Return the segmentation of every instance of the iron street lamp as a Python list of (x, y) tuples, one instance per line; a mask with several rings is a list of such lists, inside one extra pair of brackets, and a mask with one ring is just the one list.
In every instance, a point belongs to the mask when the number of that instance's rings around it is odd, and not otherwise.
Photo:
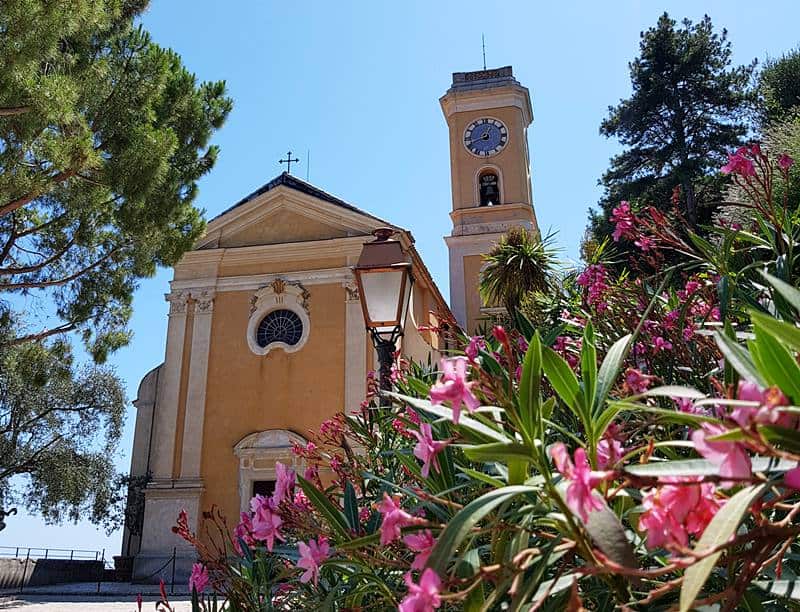
[[(375, 240), (364, 244), (359, 260), (354, 270), (366, 326), (378, 355), (380, 367), (379, 380), (381, 390), (391, 390), (391, 368), (397, 340), (403, 335), (403, 328), (408, 309), (414, 279), (411, 272), (412, 265), (407, 261), (400, 242), (392, 238), (396, 231), (390, 228), (381, 228), (374, 231)], [(381, 405), (387, 405), (389, 401), (382, 398)]]

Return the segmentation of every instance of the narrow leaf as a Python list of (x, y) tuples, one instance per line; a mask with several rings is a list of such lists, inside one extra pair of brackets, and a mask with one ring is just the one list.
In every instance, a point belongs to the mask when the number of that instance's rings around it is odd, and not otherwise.
[(445, 529), (440, 535), (427, 563), (427, 567), (434, 569), (441, 576), (445, 575), (447, 566), (455, 552), (475, 525), (498, 506), (518, 495), (537, 492), (538, 488), (522, 485), (506, 487), (489, 492), (474, 500), (458, 512), (450, 521)]
[(744, 348), (735, 341), (720, 332), (715, 332), (714, 335), (716, 342), (727, 362), (744, 378), (765, 387), (769, 386), (754, 364), (750, 356)]
[(631, 335), (628, 334), (615, 342), (607, 353), (599, 369), (594, 406), (596, 410), (600, 410), (604, 405), (605, 401), (613, 386), (618, 376), (623, 361), (627, 353)]
[[(695, 552), (701, 554), (705, 551), (715, 548), (727, 542), (735, 532), (744, 515), (758, 496), (764, 491), (766, 485), (756, 485), (743, 488), (726, 502), (709, 523), (695, 547)], [(695, 563), (686, 570), (680, 594), (680, 612), (688, 612), (707, 580), (721, 554), (721, 551), (712, 554)]]

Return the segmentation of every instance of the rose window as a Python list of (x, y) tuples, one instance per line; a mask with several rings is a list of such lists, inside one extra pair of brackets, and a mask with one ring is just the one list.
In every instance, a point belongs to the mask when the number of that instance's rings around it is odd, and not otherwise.
[(303, 324), (300, 318), (295, 312), (285, 309), (270, 311), (261, 321), (256, 331), (256, 339), (258, 346), (264, 348), (274, 343), (282, 343), (288, 346), (294, 346), (300, 341), (303, 333)]

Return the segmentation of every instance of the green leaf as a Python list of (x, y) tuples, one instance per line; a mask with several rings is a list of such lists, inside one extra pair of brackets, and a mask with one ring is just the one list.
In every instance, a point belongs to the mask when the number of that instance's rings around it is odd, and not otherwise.
[(772, 594), (786, 599), (790, 599), (800, 601), (800, 582), (793, 580), (783, 580), (761, 581), (757, 580), (752, 582), (751, 584), (763, 590)]
[(494, 487), (499, 488), (503, 487), (506, 483), (494, 477), (479, 471), (469, 468), (458, 466), (458, 469), (470, 477)]
[(519, 403), (522, 423), (527, 430), (528, 439), (540, 438), (542, 434), (536, 425), (540, 411), (541, 357), (541, 345), (538, 333), (534, 333), (524, 358), (519, 390)]
[(698, 426), (704, 422), (716, 423), (720, 421), (713, 417), (695, 414), (681, 412), (677, 410), (670, 410), (633, 402), (623, 401), (613, 401), (610, 405), (619, 408), (620, 411), (639, 412), (644, 412), (656, 415), (662, 420), (687, 425)]
[(444, 531), (440, 534), (428, 560), (426, 566), (432, 568), (441, 576), (445, 575), (448, 563), (462, 542), (476, 524), (499, 505), (512, 499), (516, 496), (536, 492), (539, 488), (523, 485), (514, 485), (491, 491), (474, 500), (458, 512), (448, 523)]
[(755, 366), (752, 359), (745, 349), (734, 340), (719, 332), (715, 332), (714, 335), (716, 342), (727, 362), (744, 378), (761, 386), (765, 387), (769, 385)]
[(473, 446), (463, 445), (461, 447), (465, 455), (472, 461), (521, 460), (527, 463), (533, 462), (533, 449), (528, 445), (512, 442), (504, 443), (491, 443)]
[(667, 385), (653, 388), (644, 392), (641, 395), (649, 397), (666, 397), (671, 398), (675, 397), (693, 399), (702, 399), (706, 397), (703, 393), (692, 388), (673, 385)]
[(756, 341), (758, 348), (753, 358), (763, 375), (771, 385), (776, 385), (788, 396), (795, 401), (800, 401), (800, 367), (787, 348), (768, 332), (756, 324)]
[(595, 410), (599, 410), (604, 407), (605, 401), (613, 386), (618, 376), (623, 361), (627, 353), (631, 336), (629, 334), (616, 341), (608, 351), (600, 367), (598, 375), (598, 379), (594, 404)]
[[(684, 460), (657, 462), (651, 462), (646, 464), (625, 466), (625, 471), (636, 476), (650, 477), (673, 476), (679, 477), (688, 476), (705, 476), (718, 475), (719, 471), (718, 466), (704, 459), (690, 459)], [(796, 462), (780, 459), (764, 457), (753, 457), (751, 460), (753, 472), (784, 472), (798, 466)]]
[[(476, 420), (471, 418), (465, 414), (466, 410), (462, 410), (458, 425), (451, 425), (456, 428), (465, 428), (486, 438), (493, 439), (500, 442), (507, 442), (509, 439), (507, 435), (491, 428)], [(387, 392), (386, 394), (410, 405), (416, 408), (446, 419), (452, 421), (453, 417), (453, 413), (451, 409), (441, 405), (433, 405), (430, 401), (411, 397), (391, 392)]]
[(543, 347), (542, 358), (542, 365), (545, 374), (561, 400), (573, 411), (588, 429), (589, 423), (584, 408), (584, 404), (578, 380), (575, 374), (565, 360), (549, 347)]
[[(767, 485), (755, 485), (743, 488), (727, 501), (710, 521), (696, 545), (694, 551), (699, 554), (724, 544), (728, 541), (735, 532), (744, 515), (758, 496), (764, 491)], [(685, 573), (680, 595), (680, 612), (688, 612), (707, 580), (721, 554), (721, 551), (710, 555), (690, 566)]]
[[(597, 491), (592, 491), (593, 498), (602, 504), (602, 509), (591, 511), (588, 516), (588, 521), (584, 522), (576, 513), (576, 518), (582, 522), (592, 539), (601, 551), (611, 560), (625, 567), (635, 568), (638, 566), (632, 545), (628, 540), (624, 528), (616, 514), (610, 509), (605, 500)], [(557, 488), (559, 493), (566, 503), (566, 495), (567, 483), (562, 481)]]
[(311, 483), (301, 476), (297, 475), (298, 482), (306, 496), (315, 508), (328, 522), (332, 530), (343, 540), (347, 540), (349, 537), (347, 520), (342, 512), (338, 507), (334, 505), (328, 497)]
[[(771, 443), (782, 449), (795, 454), (800, 454), (800, 433), (796, 430), (778, 426), (758, 425), (758, 432), (767, 439)], [(773, 408), (775, 411), (777, 408)]]
[(597, 354), (594, 331), (591, 321), (587, 321), (584, 332), (581, 350), (581, 376), (585, 406), (586, 411), (592, 415), (596, 399), (595, 395), (597, 383)]
[(788, 283), (765, 272), (761, 271), (762, 276), (768, 281), (783, 298), (799, 312), (800, 312), (800, 291)]
[(800, 352), (800, 329), (793, 325), (776, 319), (770, 316), (751, 310), (750, 315), (752, 319), (758, 326), (772, 335), (773, 337), (794, 350)]
[(356, 531), (360, 526), (358, 506), (357, 505), (355, 489), (349, 480), (345, 483), (344, 502), (344, 515), (351, 530)]

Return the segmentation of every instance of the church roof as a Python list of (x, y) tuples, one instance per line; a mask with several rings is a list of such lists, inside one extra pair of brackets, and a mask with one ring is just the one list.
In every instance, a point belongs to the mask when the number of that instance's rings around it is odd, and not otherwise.
[(356, 213), (369, 217), (390, 227), (402, 229), (387, 221), (369, 213), (323, 190), (284, 171), (279, 175), (258, 189), (237, 202), (233, 205), (216, 216), (212, 221), (221, 217), (229, 212), (266, 193), (280, 186), (285, 186)]

